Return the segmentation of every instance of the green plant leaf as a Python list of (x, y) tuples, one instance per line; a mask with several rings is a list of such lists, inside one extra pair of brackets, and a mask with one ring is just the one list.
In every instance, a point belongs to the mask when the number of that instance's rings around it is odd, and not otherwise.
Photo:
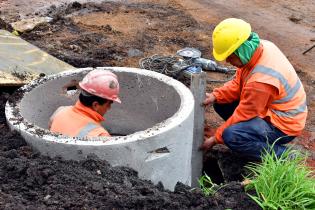
[[(311, 177), (311, 171), (305, 164), (305, 156), (289, 149), (280, 157), (277, 157), (275, 153), (272, 149), (273, 145), (262, 157), (262, 162), (259, 164), (255, 163), (251, 163), (245, 167), (250, 171), (250, 175), (246, 177), (252, 181), (245, 187), (246, 191), (253, 189), (256, 191), (256, 195), (252, 195), (248, 194), (250, 198), (254, 200), (261, 208), (266, 210), (273, 209), (277, 210), (282, 209), (288, 210), (295, 209), (309, 209), (307, 210), (315, 209), (315, 181), (314, 177)], [(295, 159), (290, 158), (290, 155), (294, 153)]]

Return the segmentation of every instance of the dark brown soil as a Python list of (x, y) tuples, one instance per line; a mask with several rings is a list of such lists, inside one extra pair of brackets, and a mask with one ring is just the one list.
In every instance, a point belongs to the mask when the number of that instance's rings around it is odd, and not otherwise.
[(13, 30), (12, 26), (0, 18), (0, 29), (2, 29), (12, 32)]
[(0, 209), (112, 209), (224, 209), (228, 208), (237, 209), (259, 209), (255, 203), (247, 196), (239, 182), (231, 182), (221, 189), (213, 196), (208, 198), (204, 197), (200, 190), (191, 188), (180, 183), (177, 184), (174, 192), (164, 190), (162, 184), (154, 185), (149, 181), (142, 180), (137, 177), (137, 172), (129, 168), (123, 167), (111, 167), (106, 161), (98, 160), (96, 156), (90, 155), (88, 159), (83, 161), (65, 161), (60, 158), (51, 158), (42, 156), (30, 148), (19, 134), (10, 131), (5, 123), (4, 108), (5, 103), (10, 95), (5, 92), (0, 92)]
[[(126, 4), (109, 2), (100, 4), (91, 3), (83, 4), (75, 3), (49, 11), (49, 15), (54, 18), (53, 22), (41, 25), (30, 32), (22, 35), (23, 38), (58, 58), (76, 67), (115, 66), (133, 66), (137, 67), (138, 61), (140, 58), (158, 53), (169, 53), (171, 50), (174, 55), (180, 48), (192, 46), (197, 47), (205, 53), (209, 54), (209, 49), (207, 45), (199, 40), (201, 27), (193, 18), (174, 7), (151, 3), (140, 3)], [(162, 48), (159, 50), (155, 49), (158, 47)], [(181, 36), (176, 36), (177, 32)], [(163, 34), (159, 33), (163, 30)]]

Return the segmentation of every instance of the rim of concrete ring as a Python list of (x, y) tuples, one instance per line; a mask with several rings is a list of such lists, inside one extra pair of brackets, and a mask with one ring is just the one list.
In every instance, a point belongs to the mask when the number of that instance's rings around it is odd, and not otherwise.
[[(33, 81), (21, 87), (24, 92), (21, 95), (18, 102), (15, 106), (11, 106), (8, 101), (6, 104), (5, 113), (7, 120), (16, 129), (22, 134), (24, 132), (27, 134), (41, 138), (44, 140), (56, 143), (60, 143), (82, 145), (93, 145), (97, 146), (102, 145), (111, 145), (124, 143), (141, 140), (161, 134), (181, 124), (189, 115), (188, 113), (193, 112), (195, 101), (194, 103), (194, 98), (190, 90), (182, 83), (170, 77), (156, 72), (138, 68), (118, 67), (98, 67), (96, 68), (82, 68), (72, 69), (56, 74), (47, 76)], [(27, 121), (20, 113), (19, 108), (21, 100), (28, 92), (49, 80), (52, 80), (56, 78), (93, 70), (94, 69), (100, 69), (109, 70), (114, 72), (119, 72), (136, 73), (140, 76), (148, 76), (166, 83), (174, 88), (180, 96), (181, 102), (179, 109), (170, 117), (163, 121), (158, 123), (152, 127), (145, 130), (136, 132), (125, 136), (105, 137), (100, 138), (96, 137), (87, 139), (88, 138), (69, 137), (55, 134), (34, 124)], [(42, 135), (35, 132), (37, 131), (42, 131)]]

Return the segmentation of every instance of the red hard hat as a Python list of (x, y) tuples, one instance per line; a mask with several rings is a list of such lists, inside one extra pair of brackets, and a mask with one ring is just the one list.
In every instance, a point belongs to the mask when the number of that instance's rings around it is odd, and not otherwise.
[(87, 92), (93, 95), (99, 96), (99, 97), (121, 103), (121, 101), (118, 96), (119, 92), (119, 85), (117, 77), (115, 74), (109, 71), (105, 70), (93, 70), (88, 73), (79, 84), (80, 87)]

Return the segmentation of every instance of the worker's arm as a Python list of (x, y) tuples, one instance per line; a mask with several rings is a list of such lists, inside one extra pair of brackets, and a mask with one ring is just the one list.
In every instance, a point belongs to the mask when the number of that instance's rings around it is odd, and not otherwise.
[(239, 100), (240, 96), (241, 89), (240, 84), (240, 70), (238, 70), (234, 79), (224, 84), (225, 85), (219, 88), (215, 88), (212, 93), (215, 97), (216, 100), (214, 101), (220, 104), (226, 103), (230, 103), (234, 101)]
[(215, 136), (218, 143), (223, 143), (222, 134), (225, 128), (237, 123), (250, 120), (251, 119), (258, 116), (265, 116), (269, 106), (275, 98), (277, 94), (277, 89), (270, 85), (262, 83), (256, 82), (248, 83), (245, 88), (244, 86), (242, 98), (239, 105), (235, 110), (232, 116), (223, 124), (217, 129)]
[(107, 132), (102, 132), (104, 133), (100, 133), (99, 136), (106, 137), (110, 137), (111, 135)]
[(106, 137), (110, 137), (111, 136), (108, 132), (107, 130), (106, 130), (100, 125), (101, 126), (97, 128), (90, 132), (89, 134), (92, 136)]

